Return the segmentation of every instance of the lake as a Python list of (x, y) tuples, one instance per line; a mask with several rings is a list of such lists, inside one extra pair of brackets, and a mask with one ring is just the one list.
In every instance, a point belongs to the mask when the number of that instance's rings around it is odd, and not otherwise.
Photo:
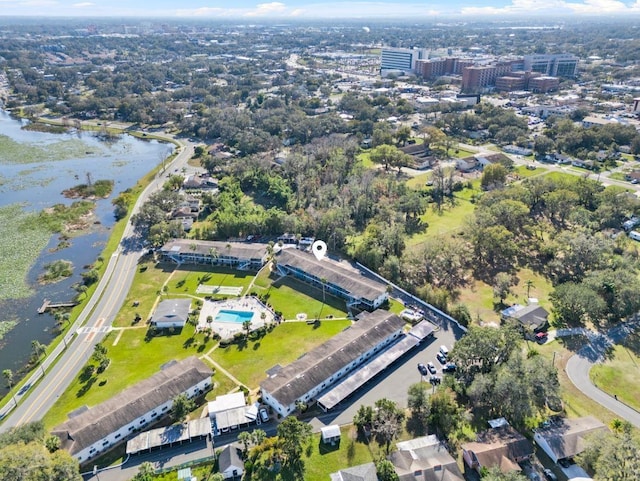
[[(54, 318), (49, 314), (38, 315), (37, 310), (45, 298), (58, 302), (72, 300), (76, 294), (71, 285), (81, 282), (81, 274), (87, 266), (95, 262), (108, 240), (115, 222), (112, 201), (119, 193), (133, 186), (174, 150), (172, 145), (152, 140), (144, 140), (125, 135), (109, 140), (101, 139), (97, 133), (83, 131), (55, 134), (24, 130), (25, 121), (16, 120), (0, 109), (0, 206), (5, 212), (0, 229), (0, 273), (0, 321), (13, 321), (17, 323), (0, 341), (0, 370), (13, 369), (16, 381), (22, 376), (17, 374), (28, 363), (33, 339), (47, 345), (53, 338)], [(73, 200), (64, 198), (61, 191), (86, 182), (92, 180), (114, 180), (114, 188), (110, 198), (98, 200), (95, 212), (98, 222), (90, 232), (70, 239), (70, 246), (57, 250), (59, 239), (58, 234), (30, 240), (25, 234), (24, 242), (2, 242), (9, 231), (17, 239), (11, 224), (12, 220), (60, 203), (71, 204)], [(70, 260), (74, 265), (73, 276), (55, 284), (39, 285), (37, 279), (46, 264), (59, 259)], [(6, 393), (6, 386), (2, 378), (0, 392)], [(17, 285), (16, 277), (24, 279), (24, 285)]]

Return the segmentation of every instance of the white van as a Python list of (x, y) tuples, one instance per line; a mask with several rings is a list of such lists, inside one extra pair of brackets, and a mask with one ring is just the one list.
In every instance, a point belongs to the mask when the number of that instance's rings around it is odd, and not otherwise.
[(640, 232), (634, 230), (630, 232), (629, 233), (629, 237), (634, 240), (639, 241), (640, 241)]
[(440, 347), (440, 351), (445, 357), (448, 356), (449, 352), (448, 348), (444, 345), (441, 345)]

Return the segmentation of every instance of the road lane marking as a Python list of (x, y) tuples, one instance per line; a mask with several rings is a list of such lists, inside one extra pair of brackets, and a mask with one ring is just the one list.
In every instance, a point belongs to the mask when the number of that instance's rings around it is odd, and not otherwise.
[[(53, 395), (54, 389), (62, 380), (73, 368), (76, 376), (80, 371), (74, 367), (90, 347), (89, 343), (80, 342), (75, 350), (72, 351), (71, 356), (68, 362), (59, 365), (59, 370), (53, 377), (47, 376), (42, 380), (48, 385), (33, 401), (30, 406), (25, 405), (28, 409), (26, 413), (16, 422), (16, 426), (30, 421), (42, 407)], [(118, 289), (107, 298), (103, 298), (104, 306), (99, 318), (103, 320), (106, 318), (106, 312), (110, 310), (113, 304), (112, 300), (121, 294), (124, 286), (124, 282), (117, 282)], [(133, 256), (126, 256), (123, 262), (123, 266), (119, 273), (127, 272), (133, 263), (137, 261)], [(109, 283), (117, 281), (112, 278)]]

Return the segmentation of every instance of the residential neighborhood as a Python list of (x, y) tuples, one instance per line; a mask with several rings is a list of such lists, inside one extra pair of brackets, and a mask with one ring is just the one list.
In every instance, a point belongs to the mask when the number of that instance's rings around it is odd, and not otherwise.
[(4, 382), (0, 407), (0, 479), (71, 481), (235, 480), (254, 481), (510, 481), (631, 479), (640, 469), (639, 335), (640, 291), (640, 74), (636, 8), (615, 4), (629, 16), (592, 18), (571, 3), (536, 19), (518, 5), (465, 7), (450, 18), (393, 3), (403, 17), (388, 16), (389, 2), (358, 7), (365, 11), (324, 17), (280, 3), (235, 10), (199, 9), (197, 16), (158, 5), (153, 15), (42, 17), (37, 22), (12, 1), (0, 15), (0, 191), (0, 236), (7, 251), (0, 266), (0, 360)]

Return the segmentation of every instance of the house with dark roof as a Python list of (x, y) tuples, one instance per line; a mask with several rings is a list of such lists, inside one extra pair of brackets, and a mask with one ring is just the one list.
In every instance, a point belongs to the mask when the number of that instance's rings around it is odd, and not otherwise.
[(377, 474), (376, 467), (373, 462), (346, 468), (330, 474), (330, 481), (379, 481)]
[(326, 257), (319, 260), (312, 254), (295, 249), (282, 249), (277, 256), (277, 270), (282, 275), (290, 275), (305, 282), (347, 301), (347, 307), (355, 307), (371, 311), (376, 309), (388, 299), (387, 286), (380, 281), (364, 276), (361, 271), (344, 262), (338, 262)]
[(224, 479), (240, 479), (244, 471), (244, 463), (238, 452), (238, 450), (234, 445), (229, 445), (220, 452), (218, 459), (219, 470)]
[(356, 368), (372, 358), (402, 336), (405, 322), (395, 314), (380, 309), (364, 316), (357, 322), (287, 366), (270, 370), (270, 376), (261, 383), (262, 400), (279, 414), (285, 416), (293, 412), (298, 401), (308, 404), (316, 400), (317, 396), (338, 382)]
[(156, 308), (151, 320), (151, 325), (160, 329), (173, 328), (183, 328), (186, 324), (187, 319), (190, 311), (191, 303), (191, 299), (170, 299), (160, 302)]
[(500, 312), (503, 319), (504, 320), (512, 319), (519, 322), (524, 328), (537, 332), (545, 329), (548, 325), (548, 320), (549, 312), (537, 303), (532, 302), (530, 305), (524, 306), (516, 304)]
[(168, 242), (160, 249), (160, 253), (164, 259), (179, 264), (189, 264), (222, 265), (242, 270), (259, 270), (266, 262), (268, 257), (267, 244), (243, 242), (206, 241), (189, 239), (175, 239)]
[(521, 470), (519, 463), (533, 456), (533, 446), (525, 437), (509, 425), (505, 424), (498, 427), (489, 429), (479, 434), (474, 442), (463, 443), (462, 447), (464, 461), (469, 468), (474, 469), (480, 473), (483, 467), (490, 468), (497, 467), (504, 473)]
[(52, 430), (52, 434), (57, 436), (61, 442), (61, 448), (67, 450), (81, 465), (113, 447), (169, 412), (176, 396), (183, 393), (191, 399), (211, 388), (212, 369), (194, 356), (169, 364), (152, 376), (119, 393), (101, 404), (78, 413)]
[(396, 444), (397, 450), (388, 457), (393, 464), (400, 481), (465, 481), (455, 460), (435, 435), (430, 435), (402, 442)]
[(560, 460), (571, 458), (581, 453), (585, 447), (586, 438), (593, 433), (600, 431), (606, 431), (607, 427), (603, 423), (592, 416), (573, 419), (563, 418), (551, 421), (547, 425), (535, 430), (534, 435), (534, 440), (540, 447), (551, 459), (555, 464)]

